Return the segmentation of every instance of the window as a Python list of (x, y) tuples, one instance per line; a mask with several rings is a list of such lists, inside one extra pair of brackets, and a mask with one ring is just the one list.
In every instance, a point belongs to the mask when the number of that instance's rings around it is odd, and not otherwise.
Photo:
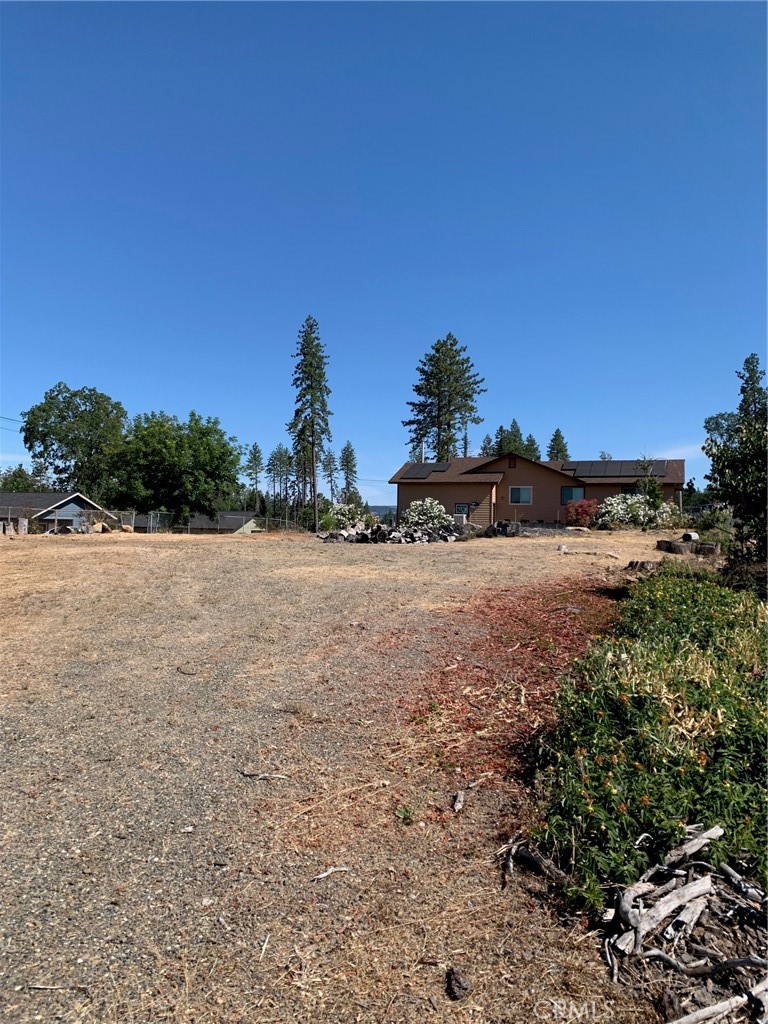
[(513, 505), (528, 505), (532, 504), (532, 487), (509, 487), (509, 503)]
[(584, 487), (578, 486), (563, 486), (561, 489), (561, 505), (565, 505), (570, 501), (578, 502), (584, 500)]

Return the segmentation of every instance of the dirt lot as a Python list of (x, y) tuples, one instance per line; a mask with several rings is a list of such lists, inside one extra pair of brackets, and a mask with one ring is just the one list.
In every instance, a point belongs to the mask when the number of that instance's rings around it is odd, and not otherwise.
[[(502, 539), (420, 546), (323, 545), (311, 538), (110, 536), (0, 538), (7, 615), (0, 645), (2, 728), (0, 823), (6, 877), (0, 895), (0, 1011), (9, 1022), (401, 1022), (570, 1020), (641, 1022), (657, 1020), (651, 1006), (609, 986), (592, 938), (577, 921), (564, 928), (541, 881), (518, 875), (503, 889), (494, 855), (520, 814), (521, 785), (477, 761), (477, 748), (452, 732), (411, 712), (436, 665), (456, 679), (483, 644), (483, 609), (503, 609), (503, 600), (563, 593), (585, 577), (600, 581), (632, 558), (655, 558), (655, 537), (629, 534), (569, 536), (570, 555), (556, 552), (558, 539)], [(447, 998), (447, 968), (458, 967), (473, 988), (458, 1002)], [(452, 793), (479, 780), (460, 815), (451, 811)]]

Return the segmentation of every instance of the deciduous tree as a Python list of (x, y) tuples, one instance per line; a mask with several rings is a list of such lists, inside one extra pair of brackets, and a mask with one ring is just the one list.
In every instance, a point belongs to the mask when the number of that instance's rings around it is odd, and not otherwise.
[(163, 412), (138, 415), (127, 431), (116, 484), (115, 503), (123, 507), (132, 507), (141, 512), (162, 509), (171, 513), (172, 522), (182, 522), (197, 511), (214, 518), (223, 496), (229, 496), (237, 487), (242, 453), (234, 437), (226, 437), (217, 419), (204, 419), (192, 410), (186, 423)]
[(49, 482), (34, 471), (29, 472), (21, 463), (14, 467), (10, 467), (0, 474), (0, 491), (19, 493), (20, 492), (36, 492), (52, 490)]
[(21, 431), (25, 445), (41, 468), (50, 475), (58, 489), (79, 490), (98, 501), (109, 491), (111, 478), (122, 444), (127, 415), (123, 406), (105, 394), (89, 387), (73, 390), (60, 381), (45, 393), (43, 400), (22, 414), (23, 424)]
[(482, 422), (476, 403), (478, 396), (486, 390), (482, 385), (485, 381), (475, 372), (471, 359), (465, 355), (467, 349), (449, 332), (444, 339), (438, 339), (417, 366), (418, 380), (412, 389), (418, 398), (407, 403), (412, 413), (411, 418), (402, 423), (410, 431), (409, 446), (415, 446), (425, 442), (437, 461), (448, 461), (458, 455), (460, 440), (468, 425)]

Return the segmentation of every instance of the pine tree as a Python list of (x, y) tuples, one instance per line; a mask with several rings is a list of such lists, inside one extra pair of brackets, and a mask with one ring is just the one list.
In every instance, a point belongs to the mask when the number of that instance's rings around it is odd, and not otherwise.
[(339, 461), (339, 469), (343, 478), (343, 500), (348, 503), (354, 491), (356, 494), (356, 485), (358, 477), (357, 460), (355, 451), (350, 441), (347, 441), (341, 451)]
[(766, 374), (760, 368), (758, 356), (754, 353), (747, 357), (737, 376), (741, 382), (740, 391), (741, 399), (736, 413), (722, 413), (706, 418), (704, 426), (708, 436), (702, 449), (711, 461), (711, 472), (705, 476), (716, 499), (726, 502), (733, 510), (741, 561), (765, 561), (767, 542), (766, 504), (766, 487), (768, 392), (761, 382)]
[(322, 475), (328, 486), (331, 504), (335, 504), (336, 500), (336, 480), (339, 470), (337, 459), (333, 451), (330, 449), (323, 455), (322, 462)]
[(320, 340), (317, 322), (309, 315), (299, 331), (293, 385), (296, 390), (296, 406), (294, 415), (287, 428), (294, 441), (294, 447), (298, 447), (301, 453), (308, 453), (310, 464), (307, 469), (311, 486), (313, 503), (313, 530), (317, 533), (319, 516), (317, 486), (317, 463), (325, 442), (331, 440), (328, 401), (331, 392), (327, 382), (326, 369), (328, 359)]
[(409, 445), (416, 445), (425, 442), (439, 462), (448, 461), (457, 456), (461, 436), (470, 424), (477, 424), (483, 421), (477, 411), (476, 398), (487, 389), (482, 387), (484, 380), (476, 373), (469, 357), (464, 354), (467, 349), (449, 332), (444, 339), (438, 339), (416, 368), (419, 378), (413, 389), (418, 399), (407, 403), (413, 416), (402, 424), (410, 429)]
[(479, 453), (481, 457), (491, 458), (494, 454), (494, 443), (489, 433), (483, 439)]
[(553, 461), (568, 461), (570, 457), (565, 439), (560, 429), (556, 428), (550, 440), (547, 450), (547, 459)]
[(513, 419), (507, 433), (508, 453), (525, 455), (525, 447), (526, 443), (523, 437), (521, 429), (516, 419)]
[(519, 453), (534, 461), (541, 461), (541, 451), (539, 446), (533, 435), (529, 433), (524, 442), (523, 452)]
[(500, 457), (509, 452), (511, 443), (508, 430), (502, 424), (496, 430), (493, 441), (493, 450), (492, 454), (496, 457)]
[(267, 462), (266, 469), (272, 484), (273, 514), (278, 516), (281, 503), (284, 508), (287, 504), (289, 480), (293, 469), (293, 458), (289, 449), (284, 444), (279, 444), (270, 455)]
[(247, 459), (243, 467), (245, 474), (253, 486), (254, 494), (254, 510), (258, 515), (259, 495), (258, 489), (259, 483), (259, 478), (264, 469), (263, 455), (258, 443), (254, 443), (249, 451)]

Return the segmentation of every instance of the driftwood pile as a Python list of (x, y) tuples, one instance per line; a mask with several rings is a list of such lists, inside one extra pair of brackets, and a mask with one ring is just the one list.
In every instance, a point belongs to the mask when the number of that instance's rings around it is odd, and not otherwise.
[[(668, 853), (663, 864), (655, 865), (617, 898), (616, 907), (604, 915), (605, 936), (602, 949), (613, 981), (639, 986), (653, 996), (668, 1021), (674, 1024), (705, 1024), (709, 1022), (765, 1021), (768, 1017), (766, 894), (725, 863), (716, 868), (704, 859), (704, 847), (724, 834), (719, 826), (705, 831), (693, 825), (684, 844)], [(500, 850), (505, 871), (511, 870), (513, 857), (535, 865), (557, 885), (565, 889), (572, 881), (530, 843), (515, 839)]]

